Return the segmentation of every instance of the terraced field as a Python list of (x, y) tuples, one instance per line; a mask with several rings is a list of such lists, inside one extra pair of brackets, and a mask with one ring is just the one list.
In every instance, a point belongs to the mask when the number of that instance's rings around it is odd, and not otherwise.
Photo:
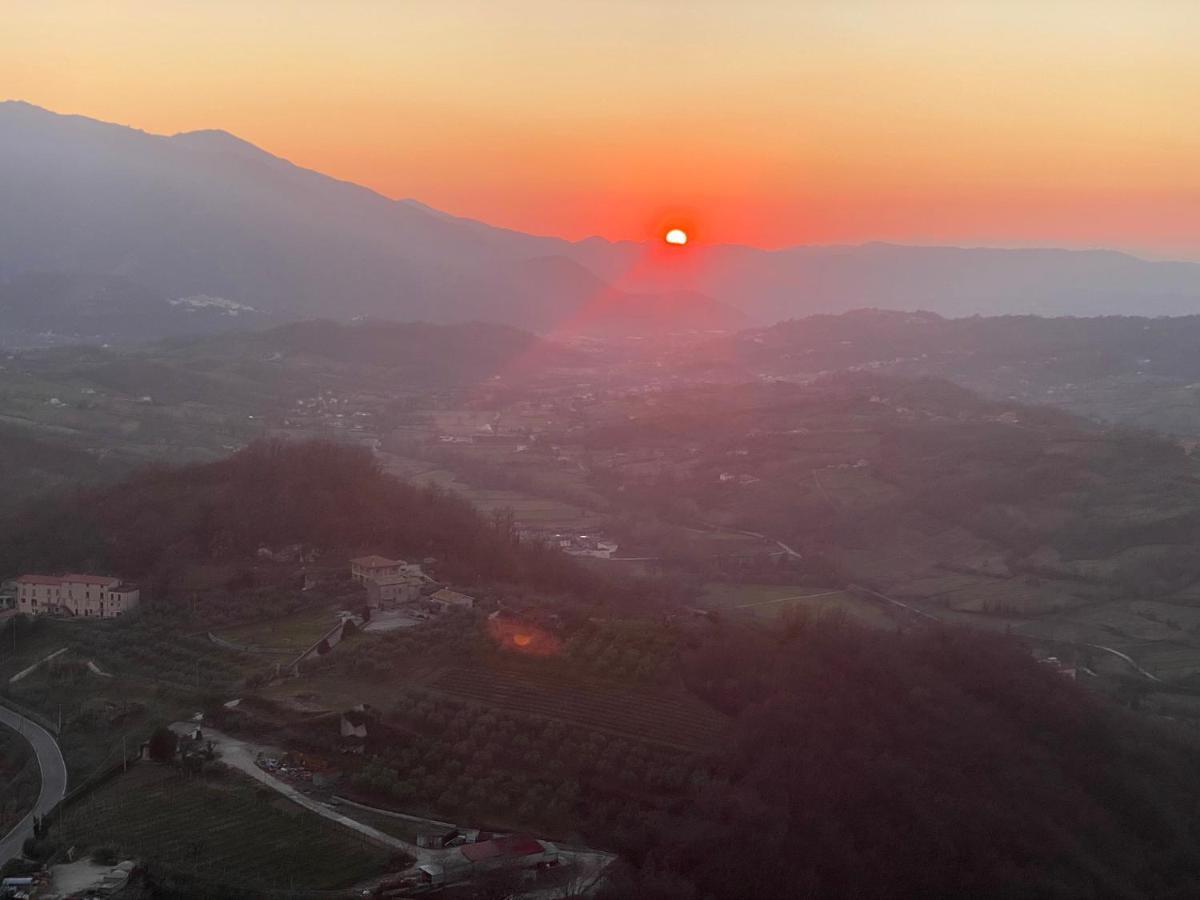
[(235, 878), (242, 887), (262, 889), (338, 889), (384, 872), (390, 854), (298, 808), (281, 809), (281, 801), (261, 798), (250, 781), (231, 773), (212, 780), (186, 776), (178, 770), (143, 762), (66, 809), (54, 834), (66, 844), (83, 848), (114, 844), (121, 854), (149, 860), (217, 882)]
[(727, 724), (722, 716), (681, 690), (638, 690), (599, 680), (566, 679), (555, 673), (541, 673), (516, 667), (495, 669), (478, 666), (462, 666), (443, 671), (428, 684), (431, 689), (504, 709), (552, 718), (583, 727), (691, 752), (710, 748), (719, 738)]

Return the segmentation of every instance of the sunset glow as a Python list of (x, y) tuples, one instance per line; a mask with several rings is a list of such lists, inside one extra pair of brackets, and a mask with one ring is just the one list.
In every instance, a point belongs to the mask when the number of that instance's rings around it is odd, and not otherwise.
[(19, 3), (8, 9), (0, 43), (0, 83), (9, 97), (165, 134), (205, 128), (223, 128), (297, 164), (457, 214), (540, 234), (649, 241), (663, 233), (648, 226), (660, 210), (685, 206), (704, 218), (704, 245), (732, 242), (766, 246), (882, 240), (949, 243), (1094, 245), (1200, 257), (1200, 118), (1185, 114), (1200, 94), (1200, 4), (1069, 0), (1041, 6), (928, 1), (757, 3), (751, 16), (734, 4), (524, 2), (509, 3), (301, 4), (272, 0), (251, 6), (226, 0), (202, 4), (78, 0), (50, 4)]

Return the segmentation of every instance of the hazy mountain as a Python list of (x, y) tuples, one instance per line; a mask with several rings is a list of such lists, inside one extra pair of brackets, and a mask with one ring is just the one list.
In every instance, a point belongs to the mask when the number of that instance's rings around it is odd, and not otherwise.
[[(481, 317), (539, 329), (551, 329), (612, 289), (578, 264), (558, 256), (571, 247), (564, 241), (527, 235), (449, 216), (414, 201), (392, 201), (364, 188), (302, 169), (221, 131), (204, 131), (165, 137), (75, 116), (60, 116), (23, 103), (0, 103), (0, 276), (6, 290), (24, 301), (5, 303), (0, 328), (135, 336), (193, 330), (198, 316), (287, 317), (374, 315), (435, 321), (462, 321)], [(713, 302), (703, 298), (705, 327), (711, 327)], [(130, 315), (143, 318), (134, 334), (128, 334)], [(97, 321), (104, 310), (116, 317), (109, 323)]]
[(703, 248), (703, 259), (682, 278), (677, 270), (658, 270), (633, 264), (642, 251), (637, 244), (590, 241), (575, 244), (574, 257), (604, 278), (622, 276), (622, 287), (641, 290), (696, 289), (734, 306), (763, 323), (817, 313), (835, 313), (865, 307), (934, 311), (948, 316), (1022, 314), (1094, 316), (1115, 314), (1178, 315), (1200, 312), (1200, 263), (1154, 262), (1108, 250), (1004, 249), (908, 246), (880, 243), (857, 246), (818, 246), (769, 251), (737, 246)]
[(876, 244), (857, 247), (804, 247), (772, 252), (736, 246), (688, 247), (689, 266), (655, 265), (647, 245), (591, 239), (575, 243), (503, 229), (437, 211), (414, 200), (393, 201), (367, 189), (300, 168), (222, 131), (200, 131), (166, 137), (76, 116), (58, 115), (21, 102), (0, 103), (0, 340), (129, 339), (315, 316), (343, 318), (361, 315), (451, 323), (483, 318), (540, 331), (642, 332), (720, 329), (864, 306), (929, 309), (949, 315), (1000, 312), (1095, 314), (1119, 311), (1165, 314), (1200, 311), (1200, 264), (1148, 262), (1113, 252), (920, 248)]

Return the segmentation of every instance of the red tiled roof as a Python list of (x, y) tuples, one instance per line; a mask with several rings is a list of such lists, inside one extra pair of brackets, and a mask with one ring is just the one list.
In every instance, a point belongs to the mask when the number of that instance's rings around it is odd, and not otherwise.
[(119, 579), (109, 576), (72, 573), (62, 576), (61, 582), (70, 582), (92, 584), (98, 584), (106, 586), (113, 586), (120, 583)]
[(474, 844), (466, 844), (460, 848), (464, 856), (469, 860), (474, 862), (501, 857), (516, 857), (532, 855), (544, 852), (545, 848), (539, 841), (527, 836), (514, 835), (495, 839)]
[(29, 574), (19, 576), (16, 580), (17, 583), (41, 585), (61, 585), (63, 580), (56, 576), (51, 576)]
[(393, 560), (377, 555), (371, 555), (350, 560), (353, 565), (365, 568), (377, 568), (399, 566), (405, 564), (403, 560)]

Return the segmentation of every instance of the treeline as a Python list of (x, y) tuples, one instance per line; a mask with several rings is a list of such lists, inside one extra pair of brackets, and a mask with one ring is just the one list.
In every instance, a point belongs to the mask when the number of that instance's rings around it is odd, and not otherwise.
[(383, 473), (368, 450), (331, 443), (258, 441), (223, 461), (172, 468), (149, 468), (114, 486), (83, 489), (38, 500), (0, 523), (0, 572), (90, 570), (150, 581), (168, 590), (173, 577), (191, 564), (253, 559), (258, 549), (301, 545), (326, 553), (386, 552), (414, 558), (436, 557), (442, 576), (468, 585), (478, 581), (509, 582), (598, 601), (615, 598), (622, 590), (559, 552), (519, 538), (509, 516), (483, 517), (466, 501), (439, 488), (409, 485)]
[[(101, 459), (85, 450), (39, 436), (27, 429), (13, 426), (0, 426), (0, 501), (0, 511), (10, 512), (41, 492), (59, 488), (64, 484), (86, 481), (92, 483), (114, 480), (127, 472), (128, 467), (110, 459)], [(0, 404), (6, 401), (5, 392), (0, 389)]]
[(634, 866), (614, 882), (609, 895), (657, 898), (1001, 896), (1007, 897), (1194, 896), (1200, 887), (1200, 750), (1194, 738), (1111, 708), (1034, 660), (1007, 639), (948, 629), (901, 635), (862, 631), (845, 623), (796, 621), (780, 634), (724, 631), (685, 661), (692, 689), (737, 719), (736, 739), (714, 759), (711, 777), (673, 812), (647, 818), (620, 849)]
[(20, 821), (36, 801), (40, 788), (40, 780), (38, 764), (27, 740), (12, 729), (0, 726), (0, 834), (5, 834)]

